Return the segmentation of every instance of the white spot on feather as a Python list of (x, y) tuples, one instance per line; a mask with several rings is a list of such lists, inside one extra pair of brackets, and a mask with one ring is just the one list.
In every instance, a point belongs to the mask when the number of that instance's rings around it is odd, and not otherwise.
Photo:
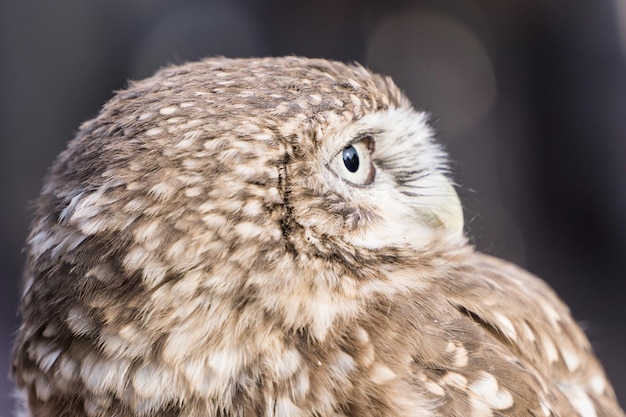
[(31, 277), (29, 277), (26, 281), (24, 285), (24, 290), (23, 288), (22, 294), (23, 298), (28, 293), (34, 283), (34, 279)]
[(165, 107), (160, 109), (159, 112), (162, 115), (170, 115), (176, 112), (177, 110), (177, 108), (173, 106), (168, 106), (170, 107)]
[(66, 321), (69, 327), (75, 334), (80, 335), (85, 334), (93, 330), (93, 323), (87, 315), (83, 308), (77, 306), (70, 309), (68, 313)]
[(59, 357), (62, 352), (62, 349), (56, 349), (48, 352), (49, 348), (45, 348), (46, 352), (47, 353), (39, 355), (38, 362), (42, 371), (46, 372), (52, 367)]
[(139, 269), (143, 267), (151, 257), (151, 253), (147, 251), (143, 248), (138, 246), (135, 247), (127, 253), (123, 260), (123, 265), (126, 269), (130, 271), (134, 271)]
[(541, 306), (550, 322), (553, 328), (557, 330), (560, 334), (561, 330), (561, 329), (559, 325), (561, 318), (558, 312), (550, 305), (546, 303), (542, 303)]
[(162, 401), (166, 401), (175, 398), (176, 394), (176, 389), (177, 383), (175, 375), (172, 371), (167, 368), (158, 366), (152, 363), (144, 363), (136, 370), (132, 380), (133, 388), (138, 395), (144, 398), (157, 398)]
[(201, 135), (202, 131), (200, 130), (191, 130), (193, 131), (188, 131), (186, 132), (182, 135), (183, 139), (174, 146), (181, 149), (187, 148), (193, 144), (197, 138)]
[(362, 360), (363, 365), (367, 366), (371, 365), (374, 361), (375, 357), (375, 353), (374, 346), (371, 344), (367, 344), (365, 347), (363, 354), (361, 357), (361, 362)]
[(359, 326), (356, 329), (356, 333), (357, 339), (360, 343), (365, 344), (369, 343), (370, 339), (368, 333), (363, 327)]
[(124, 339), (128, 341), (133, 340), (140, 332), (139, 328), (136, 326), (132, 324), (127, 324), (129, 325), (124, 326), (120, 329), (118, 334)]
[(108, 360), (97, 354), (89, 354), (83, 360), (81, 364), (80, 376), (86, 387), (94, 394), (99, 395), (109, 391), (120, 394), (126, 390), (126, 376), (130, 366), (130, 361), (124, 359)]
[[(193, 128), (201, 125), (205, 123), (205, 121), (201, 119), (192, 119), (183, 124), (179, 126), (180, 128), (185, 130)], [(196, 130), (194, 131), (195, 133), (193, 134), (197, 137), (203, 132), (200, 130)]]
[(43, 401), (48, 401), (51, 397), (53, 392), (53, 388), (46, 378), (40, 377), (35, 380), (35, 391), (38, 398)]
[(154, 197), (159, 200), (165, 201), (172, 197), (175, 193), (177, 191), (175, 187), (167, 183), (156, 183), (148, 192), (148, 194)]
[(482, 370), (480, 373), (481, 377), (468, 386), (469, 390), (476, 394), (480, 400), (486, 403), (492, 408), (499, 410), (507, 409), (513, 405), (513, 397), (507, 390), (499, 388), (498, 380), (491, 374)]
[(440, 384), (455, 387), (462, 390), (467, 390), (467, 382), (468, 384), (467, 378), (460, 374), (455, 372), (448, 372), (440, 379)]
[(550, 408), (544, 403), (546, 402), (541, 401), (539, 404), (543, 413), (545, 417), (549, 417), (551, 414)]
[[(38, 257), (44, 253), (51, 248), (55, 247), (54, 252), (58, 252), (63, 246), (62, 242), (63, 240), (67, 241), (69, 239), (67, 237), (64, 239), (57, 237), (57, 235), (53, 235), (46, 231), (40, 232), (33, 236), (29, 241), (29, 242), (33, 256)], [(26, 291), (25, 289), (24, 293), (25, 295)]]
[(521, 322), (521, 327), (527, 340), (531, 342), (535, 342), (536, 340), (534, 333), (528, 324), (524, 321)]
[(96, 217), (83, 222), (80, 225), (80, 230), (87, 235), (92, 235), (97, 233), (103, 230), (106, 230), (111, 224), (110, 219), (105, 217)]
[(557, 362), (559, 358), (558, 351), (549, 335), (541, 334), (541, 340), (542, 346), (547, 359), (551, 363)]
[(597, 413), (592, 401), (587, 393), (580, 385), (572, 384), (559, 384), (558, 387), (566, 396), (571, 404), (577, 411), (581, 417), (597, 417)]
[(210, 382), (212, 375), (206, 368), (203, 361), (199, 359), (188, 359), (180, 365), (186, 379), (193, 390), (199, 393), (207, 393), (210, 389)]
[(148, 223), (145, 223), (138, 226), (135, 232), (135, 237), (136, 241), (142, 244), (156, 239), (161, 240), (157, 237), (162, 234), (162, 225), (157, 219)]
[(185, 189), (185, 195), (188, 197), (196, 197), (202, 195), (204, 191), (203, 187), (192, 187)]
[(574, 372), (579, 368), (581, 362), (580, 358), (573, 350), (566, 346), (560, 346), (561, 355), (569, 371)]
[(288, 379), (296, 373), (301, 366), (301, 362), (302, 358), (299, 352), (295, 349), (290, 349), (281, 353), (276, 360), (272, 361), (269, 368), (270, 368), (277, 379), (282, 380)]
[(58, 329), (56, 325), (52, 323), (48, 323), (50, 324), (47, 324), (42, 333), (42, 336), (49, 338), (57, 335), (58, 333)]
[(396, 374), (388, 367), (383, 365), (377, 365), (373, 370), (371, 376), (371, 380), (376, 384), (382, 384), (390, 381), (396, 378)]
[(308, 370), (304, 368), (294, 375), (293, 381), (294, 381), (291, 385), (291, 397), (297, 400), (301, 400), (305, 398), (309, 392), (310, 386), (310, 382)]
[(314, 104), (321, 104), (322, 102), (322, 96), (319, 94), (310, 94), (309, 97), (311, 98), (311, 102)]
[(499, 324), (499, 328), (508, 338), (515, 341), (517, 337), (517, 333), (514, 326), (508, 317), (507, 317), (501, 313), (497, 312), (493, 314), (495, 318)]
[(277, 417), (294, 417), (303, 416), (304, 414), (301, 409), (294, 404), (288, 397), (282, 396), (277, 399), (275, 403), (274, 409), (275, 413), (267, 414)]
[(146, 201), (144, 198), (138, 197), (130, 201), (124, 206), (123, 210), (128, 213), (139, 212), (143, 211), (143, 210), (146, 205)]
[(149, 136), (155, 136), (160, 134), (163, 133), (164, 130), (162, 128), (156, 127), (154, 128), (152, 128), (146, 131), (146, 135)]
[(467, 351), (461, 342), (449, 342), (446, 347), (446, 352), (453, 353), (454, 357), (454, 363), (453, 363), (455, 367), (463, 367), (467, 366), (468, 362), (468, 353)]
[(441, 386), (437, 384), (433, 381), (429, 379), (427, 379), (427, 380), (422, 383), (424, 383), (424, 387), (430, 392), (438, 396), (443, 396), (445, 395), (445, 391)]
[(216, 352), (212, 352), (207, 363), (215, 373), (219, 380), (224, 381), (233, 377), (239, 372), (243, 364), (242, 352), (234, 349), (224, 349)]
[(79, 373), (79, 365), (77, 361), (73, 358), (68, 355), (64, 355), (60, 357), (58, 367), (59, 373), (62, 378), (68, 381), (74, 381), (78, 377)]
[(143, 281), (147, 286), (148, 288), (152, 288), (161, 283), (166, 276), (168, 269), (168, 267), (160, 262), (156, 261), (152, 261), (147, 263), (144, 267), (142, 271), (142, 275)]
[[(81, 200), (82, 196), (86, 193), (82, 192), (72, 197), (68, 205), (63, 209), (59, 215), (59, 221), (63, 221), (70, 217), (75, 210), (77, 206)], [(45, 233), (47, 232), (42, 232)]]
[(596, 374), (591, 378), (590, 382), (590, 386), (594, 393), (598, 395), (600, 395), (604, 393), (606, 389), (606, 378), (601, 374)]
[(244, 239), (253, 239), (259, 237), (264, 236), (266, 229), (254, 223), (250, 222), (242, 222), (237, 223), (234, 229), (238, 235)]
[(347, 374), (353, 371), (355, 367), (355, 362), (351, 355), (345, 352), (341, 351), (335, 355), (334, 359), (334, 365), (343, 372)]

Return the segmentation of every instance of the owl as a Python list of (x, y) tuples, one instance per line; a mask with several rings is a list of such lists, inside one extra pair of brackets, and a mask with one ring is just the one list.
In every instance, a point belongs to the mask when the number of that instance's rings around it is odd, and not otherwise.
[(415, 110), (391, 79), (372, 73), (360, 65), (294, 57), (252, 59), (213, 58), (164, 69), (116, 94), (94, 119), (85, 123), (52, 167), (39, 198), (28, 242), (21, 306), (22, 323), (15, 344), (12, 367), (22, 405), (18, 417), (144, 417), (309, 416), (442, 417), (533, 416), (624, 417), (611, 386), (588, 341), (566, 307), (544, 282), (511, 264), (474, 251), (464, 234), (462, 208), (447, 169), (447, 156), (435, 140), (426, 114)]

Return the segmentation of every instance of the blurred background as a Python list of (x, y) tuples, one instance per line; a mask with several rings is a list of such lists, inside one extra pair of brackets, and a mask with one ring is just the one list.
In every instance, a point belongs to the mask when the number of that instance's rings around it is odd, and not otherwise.
[(547, 280), (569, 304), (576, 319), (583, 324), (616, 389), (622, 405), (626, 405), (626, 109), (626, 0), (569, 0), (566, 4), (553, 0), (306, 0), (196, 0), (20, 1), (0, 0), (0, 413), (1, 417), (11, 416), (10, 347), (18, 324), (17, 311), (18, 289), (23, 259), (21, 250), (29, 224), (28, 204), (38, 195), (46, 169), (83, 122), (96, 114), (103, 103), (130, 80), (144, 78), (167, 63), (179, 63), (212, 55), (238, 57), (293, 54), (361, 62), (376, 71), (392, 76), (418, 108), (430, 112), (438, 135), (452, 156), (454, 173), (464, 204), (469, 233), (480, 250), (514, 261)]

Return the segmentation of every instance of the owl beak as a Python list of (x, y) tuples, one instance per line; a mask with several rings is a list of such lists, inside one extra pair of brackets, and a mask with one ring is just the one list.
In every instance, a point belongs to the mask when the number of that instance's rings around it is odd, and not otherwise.
[(423, 219), (430, 225), (437, 228), (442, 228), (451, 234), (463, 236), (464, 220), (462, 206), (459, 198), (450, 180), (443, 175), (438, 175), (437, 178), (431, 178), (435, 181), (429, 188), (433, 191), (431, 195), (425, 196), (420, 196), (421, 201), (425, 210), (420, 210)]

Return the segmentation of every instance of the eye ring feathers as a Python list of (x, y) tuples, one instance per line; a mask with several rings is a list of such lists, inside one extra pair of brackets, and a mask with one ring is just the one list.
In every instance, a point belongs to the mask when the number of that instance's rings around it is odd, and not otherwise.
[(376, 168), (373, 162), (372, 154), (374, 151), (375, 145), (374, 138), (368, 135), (360, 138), (347, 146), (337, 155), (332, 159), (332, 165), (336, 174), (349, 183), (358, 186), (368, 186), (374, 182), (376, 174)]

